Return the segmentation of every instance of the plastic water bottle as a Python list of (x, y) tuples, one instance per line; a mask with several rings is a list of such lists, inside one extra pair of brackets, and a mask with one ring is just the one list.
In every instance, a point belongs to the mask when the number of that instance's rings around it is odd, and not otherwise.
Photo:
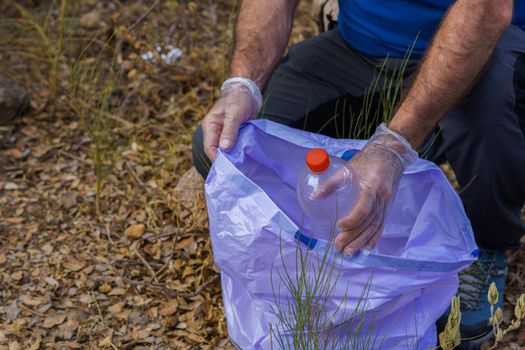
[(330, 157), (324, 149), (316, 148), (309, 151), (306, 156), (306, 165), (299, 176), (296, 188), (297, 197), (304, 214), (308, 217), (311, 224), (310, 232), (304, 232), (308, 237), (326, 240), (334, 240), (338, 231), (336, 224), (338, 220), (348, 215), (357, 200), (357, 189), (355, 176), (344, 160), (334, 157)]

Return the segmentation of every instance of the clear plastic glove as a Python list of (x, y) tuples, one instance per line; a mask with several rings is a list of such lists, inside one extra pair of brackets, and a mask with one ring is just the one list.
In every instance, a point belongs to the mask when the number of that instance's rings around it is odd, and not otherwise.
[(254, 118), (262, 103), (262, 96), (260, 90), (254, 82), (245, 78), (230, 78), (225, 81), (222, 86), (221, 91), (222, 96), (214, 105), (210, 111), (205, 117), (202, 122), (204, 150), (209, 159), (214, 160), (219, 145), (223, 150), (228, 150), (236, 144), (239, 128), (242, 123)]
[(337, 224), (340, 231), (335, 240), (335, 246), (347, 256), (353, 256), (362, 248), (372, 250), (382, 233), (387, 210), (397, 190), (404, 169), (415, 161), (418, 156), (407, 141), (400, 135), (388, 129), (385, 124), (381, 124), (363, 149), (354, 156), (348, 163), (356, 177), (359, 194), (355, 206), (347, 216), (339, 220)]

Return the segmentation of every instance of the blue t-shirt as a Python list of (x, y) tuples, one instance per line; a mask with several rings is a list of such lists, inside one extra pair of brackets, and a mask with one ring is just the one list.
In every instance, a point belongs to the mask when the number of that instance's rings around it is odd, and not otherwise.
[[(411, 58), (420, 58), (436, 31), (441, 20), (454, 1), (448, 0), (339, 0), (339, 8), (338, 29), (347, 43), (365, 55), (372, 57), (389, 57), (403, 58), (410, 47), (414, 45)], [(525, 0), (515, 0), (513, 24), (525, 29)]]

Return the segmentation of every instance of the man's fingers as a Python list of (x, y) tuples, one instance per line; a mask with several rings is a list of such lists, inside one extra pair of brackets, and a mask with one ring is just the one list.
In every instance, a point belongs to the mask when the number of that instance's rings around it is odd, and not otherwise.
[(349, 257), (353, 256), (371, 240), (374, 236), (378, 234), (378, 232), (382, 231), (383, 219), (383, 214), (376, 216), (372, 222), (362, 233), (349, 243), (344, 246), (343, 250), (343, 254)]
[(373, 250), (375, 246), (379, 240), (381, 238), (384, 227), (384, 219), (383, 222), (376, 232), (375, 232), (365, 245), (365, 249), (369, 251)]
[(225, 105), (225, 115), (224, 124), (219, 144), (222, 149), (228, 150), (235, 145), (237, 138), (240, 126), (244, 121), (249, 119), (253, 116), (249, 115), (253, 110), (252, 102), (250, 98), (248, 101), (242, 100), (232, 102)]
[(345, 246), (358, 236), (371, 225), (372, 221), (375, 219), (376, 215), (377, 206), (373, 206), (373, 207), (366, 217), (359, 225), (359, 226), (348, 229), (344, 227), (340, 228), (341, 232), (337, 236), (334, 242), (337, 250), (343, 250), (344, 246)]
[(384, 221), (386, 217), (387, 207), (389, 207), (384, 205), (381, 209), (381, 222), (380, 226), (377, 230), (370, 238), (365, 244), (365, 249), (369, 251), (373, 249), (379, 240), (382, 235), (385, 223)]
[(374, 208), (376, 202), (376, 198), (370, 192), (361, 190), (359, 196), (355, 205), (348, 215), (338, 221), (337, 226), (343, 231), (349, 231), (353, 230), (361, 225), (367, 218), (371, 213)]
[[(313, 193), (313, 198), (324, 198), (332, 194), (336, 190), (340, 187), (341, 183), (345, 180), (345, 174), (344, 170), (339, 170), (339, 171), (322, 183), (320, 187)], [(349, 213), (344, 213), (345, 215)]]
[(204, 150), (209, 159), (213, 161), (215, 158), (217, 150), (219, 143), (220, 136), (223, 128), (221, 120), (209, 115), (204, 119), (202, 123), (203, 135), (203, 142)]

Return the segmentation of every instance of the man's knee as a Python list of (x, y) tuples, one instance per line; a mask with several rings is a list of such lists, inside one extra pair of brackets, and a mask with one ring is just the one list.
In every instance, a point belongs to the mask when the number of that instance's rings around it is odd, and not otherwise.
[(200, 173), (203, 178), (206, 178), (208, 173), (211, 166), (211, 162), (204, 151), (203, 138), (203, 132), (200, 124), (193, 135), (192, 142), (192, 153), (193, 163), (198, 172)]

